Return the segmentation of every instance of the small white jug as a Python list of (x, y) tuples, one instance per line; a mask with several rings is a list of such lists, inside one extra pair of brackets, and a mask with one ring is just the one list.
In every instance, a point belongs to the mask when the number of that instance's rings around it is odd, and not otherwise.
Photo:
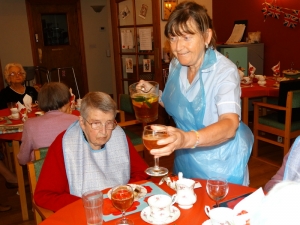
[(179, 207), (183, 209), (187, 209), (191, 208), (196, 201), (197, 200), (197, 196), (194, 192), (195, 181), (191, 179), (182, 178), (182, 176), (183, 175), (179, 174), (179, 180), (177, 180), (175, 184), (177, 193), (176, 196), (176, 202), (177, 202)]

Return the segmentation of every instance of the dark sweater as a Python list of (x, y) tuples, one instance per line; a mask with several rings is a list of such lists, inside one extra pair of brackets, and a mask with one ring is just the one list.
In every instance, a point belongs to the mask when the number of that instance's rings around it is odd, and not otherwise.
[(28, 86), (26, 87), (25, 92), (24, 94), (20, 94), (14, 91), (8, 86), (0, 91), (0, 109), (4, 109), (7, 108), (7, 103), (10, 102), (15, 102), (17, 103), (18, 101), (23, 104), (23, 99), (26, 94), (30, 95), (32, 98), (33, 103), (37, 100), (38, 94), (38, 93), (34, 87)]

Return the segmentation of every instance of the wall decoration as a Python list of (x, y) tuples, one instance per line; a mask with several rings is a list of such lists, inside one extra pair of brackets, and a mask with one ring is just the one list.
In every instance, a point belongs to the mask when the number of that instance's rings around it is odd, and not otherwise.
[(126, 73), (133, 73), (133, 62), (132, 58), (125, 58), (126, 64)]
[(141, 18), (146, 19), (146, 18), (148, 7), (146, 4), (142, 4), (139, 15)]
[(276, 6), (276, 0), (275, 1), (275, 5), (273, 0), (272, 3), (264, 2), (262, 3), (263, 7), (261, 11), (262, 11), (264, 18), (264, 22), (268, 16), (274, 18), (279, 19), (281, 13), (284, 14), (284, 20), (283, 25), (290, 28), (295, 28), (300, 21), (300, 10), (287, 8)]
[(122, 11), (121, 10), (121, 15), (122, 19), (124, 19), (129, 15), (130, 11), (128, 7), (126, 5)]
[(161, 8), (162, 12), (162, 13), (161, 17), (163, 21), (167, 21), (171, 13), (175, 8), (177, 5), (177, 0), (161, 0), (162, 4)]
[(151, 72), (151, 63), (150, 59), (143, 59), (143, 72)]

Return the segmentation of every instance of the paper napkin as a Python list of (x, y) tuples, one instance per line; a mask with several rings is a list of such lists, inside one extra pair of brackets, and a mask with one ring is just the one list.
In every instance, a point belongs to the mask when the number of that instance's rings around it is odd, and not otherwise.
[(25, 122), (27, 118), (27, 109), (24, 105), (19, 102), (17, 102), (18, 110), (21, 116), (23, 122)]
[(32, 97), (30, 95), (26, 94), (23, 99), (23, 102), (27, 110), (30, 112), (33, 110), (31, 108), (32, 104)]
[(238, 203), (237, 203), (233, 209), (235, 217), (235, 225), (243, 225), (247, 223), (247, 221), (249, 221), (251, 213), (253, 213), (254, 212), (256, 208), (258, 208), (261, 203), (261, 202), (265, 197), (265, 195), (262, 189), (263, 188), (260, 188), (242, 200)]

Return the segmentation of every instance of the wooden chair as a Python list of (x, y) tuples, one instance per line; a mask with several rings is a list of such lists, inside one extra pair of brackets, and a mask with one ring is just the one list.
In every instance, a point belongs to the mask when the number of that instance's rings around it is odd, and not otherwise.
[[(126, 115), (128, 115), (127, 117), (135, 118), (135, 116), (130, 96), (127, 94), (120, 94), (118, 104), (119, 102), (119, 109), (118, 111), (120, 119), (119, 120), (118, 125), (122, 127), (124, 130), (126, 134), (130, 139), (138, 152), (142, 152), (144, 151), (144, 147), (142, 137), (142, 133), (143, 127), (147, 124), (138, 121), (137, 119), (126, 120)], [(129, 126), (133, 126), (134, 125), (141, 125), (140, 127), (136, 126), (135, 130), (137, 130), (137, 132), (131, 131), (134, 129), (130, 129)], [(141, 134), (136, 134), (139, 133)]]
[[(258, 147), (258, 140), (262, 141), (278, 146), (282, 147), (284, 151), (285, 156), (288, 152), (292, 143), (291, 144), (291, 139), (293, 139), (300, 135), (300, 120), (294, 119), (296, 115), (299, 117), (298, 113), (293, 116), (294, 121), (292, 121), (292, 113), (296, 108), (300, 108), (300, 90), (296, 90), (292, 91), (288, 91), (286, 99), (286, 106), (275, 105), (261, 102), (254, 102), (254, 125), (253, 129), (254, 137), (253, 156), (259, 158)], [(274, 110), (274, 113), (270, 113), (264, 116), (260, 116), (260, 109), (266, 108), (270, 110)], [(278, 142), (268, 136), (270, 134), (282, 137), (284, 142)], [(275, 164), (267, 160), (262, 160), (271, 164)], [(281, 119), (285, 119), (282, 123)]]
[(36, 186), (37, 181), (39, 177), (42, 166), (44, 162), (44, 158), (31, 162), (27, 163), (28, 173), (29, 180), (30, 182), (30, 186), (32, 201), (32, 205), (34, 213), (35, 223), (36, 224), (43, 222), (41, 221), (47, 218), (54, 213), (53, 211), (37, 206), (34, 201), (33, 196)]
[(34, 152), (35, 160), (37, 160), (45, 158), (48, 151), (48, 147), (43, 147), (45, 148), (34, 149)]

